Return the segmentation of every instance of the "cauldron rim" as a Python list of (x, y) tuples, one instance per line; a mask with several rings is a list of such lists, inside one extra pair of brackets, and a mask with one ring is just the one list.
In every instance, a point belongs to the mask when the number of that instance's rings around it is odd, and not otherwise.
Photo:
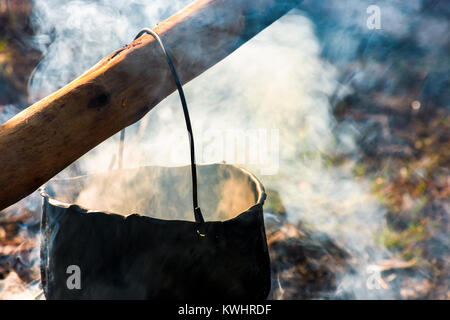
[[(217, 167), (221, 166), (232, 167), (241, 171), (250, 178), (255, 185), (258, 194), (258, 198), (255, 204), (242, 211), (233, 218), (224, 220), (207, 220), (206, 223), (219, 223), (235, 221), (241, 219), (250, 212), (254, 212), (254, 207), (263, 207), (263, 205), (267, 196), (263, 185), (255, 175), (246, 169), (236, 164), (218, 163), (213, 163), (211, 164), (197, 164), (197, 167)], [(179, 222), (196, 224), (196, 222), (180, 219), (167, 219), (157, 218), (140, 214), (141, 213), (132, 213), (125, 215), (118, 213), (109, 211), (89, 209), (75, 203), (69, 203), (52, 198), (46, 191), (47, 184), (44, 184), (39, 190), (40, 194), (46, 202), (53, 206), (66, 209), (71, 207), (78, 208), (87, 213), (92, 212), (101, 212), (110, 215), (116, 215), (124, 217), (125, 219), (130, 216), (149, 219), (151, 220), (165, 222)], [(144, 168), (162, 168), (166, 169), (177, 168), (190, 168), (189, 165), (172, 166), (150, 165), (145, 166), (141, 166), (133, 168), (125, 168), (114, 170), (112, 171), (138, 170)], [(104, 175), (109, 172), (98, 172), (89, 174), (81, 175), (68, 178), (57, 178), (50, 180), (55, 182), (80, 179), (97, 175)]]

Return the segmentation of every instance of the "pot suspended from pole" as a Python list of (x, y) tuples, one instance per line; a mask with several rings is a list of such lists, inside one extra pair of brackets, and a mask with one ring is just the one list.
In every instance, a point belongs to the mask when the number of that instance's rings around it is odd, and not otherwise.
[[(124, 169), (61, 180), (54, 179), (45, 186), (41, 193), (44, 199), (41, 229), (41, 274), (44, 293), (48, 299), (174, 299), (178, 300), (245, 299), (265, 299), (270, 292), (270, 264), (263, 219), (263, 204), (266, 196), (262, 185), (252, 174), (236, 166), (221, 164), (199, 166), (199, 178), (195, 161), (194, 140), (187, 104), (181, 84), (169, 54), (159, 36), (152, 29), (143, 29), (136, 38), (147, 32), (155, 37), (165, 55), (179, 93), (189, 137), (191, 161), (190, 167), (173, 168), (163, 167), (143, 167), (136, 169)], [(123, 151), (124, 132), (122, 130), (119, 157), (120, 164)], [(68, 275), (71, 271), (79, 274)], [(204, 211), (200, 210), (200, 202)]]

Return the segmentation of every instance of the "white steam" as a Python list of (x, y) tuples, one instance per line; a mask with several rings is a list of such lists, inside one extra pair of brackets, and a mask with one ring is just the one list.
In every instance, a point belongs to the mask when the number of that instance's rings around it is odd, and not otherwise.
[[(313, 22), (298, 12), (293, 12), (276, 22), (224, 60), (185, 86), (196, 142), (198, 162), (222, 161), (237, 162), (259, 176), (265, 186), (278, 191), (291, 221), (301, 220), (327, 233), (358, 258), (361, 268), (359, 273), (342, 280), (339, 293), (346, 292), (355, 294), (355, 298), (388, 297), (390, 292), (367, 290), (365, 266), (380, 259), (387, 253), (373, 242), (374, 233), (383, 225), (383, 210), (369, 190), (368, 181), (353, 177), (351, 164), (341, 168), (327, 165), (326, 157), (340, 153), (357, 153), (354, 140), (358, 133), (349, 125), (336, 125), (328, 98), (337, 92), (340, 97), (351, 91), (338, 83), (339, 71), (320, 57), (321, 46), (315, 34)], [(189, 0), (172, 2), (140, 0), (126, 2), (118, 0), (110, 1), (76, 1), (40, 0), (35, 3), (34, 20), (37, 32), (36, 40), (45, 56), (30, 80), (30, 94), (33, 99), (39, 99), (69, 82), (82, 73), (105, 55), (131, 41), (141, 28), (153, 26), (190, 2)], [(127, 129), (124, 159), (125, 167), (157, 164), (169, 166), (189, 163), (188, 144), (181, 107), (176, 94), (172, 94), (147, 115), (143, 120)], [(261, 175), (261, 170), (272, 164), (262, 161), (251, 161), (249, 155), (234, 161), (223, 151), (235, 148), (224, 142), (224, 136), (231, 130), (243, 130), (244, 134), (256, 130), (277, 133), (277, 139), (257, 140), (257, 149), (266, 148), (277, 152), (278, 170), (274, 175)], [(117, 152), (118, 140), (116, 135), (78, 160), (79, 167), (86, 172), (107, 171), (112, 155)], [(234, 153), (238, 157), (242, 148)]]

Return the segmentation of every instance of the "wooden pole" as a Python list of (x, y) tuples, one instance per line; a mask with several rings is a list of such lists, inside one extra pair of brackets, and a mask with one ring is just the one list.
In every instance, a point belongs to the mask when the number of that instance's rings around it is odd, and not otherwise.
[[(171, 77), (165, 58), (153, 37), (149, 35), (145, 35), (106, 57), (81, 76), (62, 88), (19, 113), (0, 127), (0, 210), (5, 208), (31, 193), (52, 177), (90, 150), (125, 127), (139, 120), (157, 104), (175, 90), (175, 85)], [(169, 50), (182, 82), (186, 83), (226, 57), (244, 43), (290, 10), (298, 5), (301, 0), (198, 0), (158, 25), (154, 30), (160, 35)]]

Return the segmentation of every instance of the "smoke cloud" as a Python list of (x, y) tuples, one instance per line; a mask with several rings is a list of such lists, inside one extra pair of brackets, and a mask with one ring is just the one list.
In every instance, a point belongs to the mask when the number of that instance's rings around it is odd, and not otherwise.
[[(256, 174), (266, 187), (278, 191), (290, 221), (302, 221), (316, 229), (326, 232), (358, 259), (359, 272), (342, 278), (336, 297), (350, 294), (357, 298), (390, 298), (389, 291), (370, 290), (366, 285), (368, 268), (374, 263), (389, 256), (387, 250), (374, 242), (374, 235), (384, 224), (384, 210), (372, 193), (367, 180), (354, 177), (351, 162), (341, 167), (330, 166), (327, 160), (330, 156), (349, 155), (356, 160), (360, 155), (355, 143), (360, 132), (350, 123), (335, 123), (330, 96), (339, 99), (352, 92), (352, 84), (362, 78), (370, 84), (366, 69), (359, 68), (350, 82), (341, 81), (342, 72), (339, 67), (352, 59), (359, 52), (363, 36), (366, 35), (366, 7), (371, 4), (367, 1), (305, 3), (305, 11), (295, 10), (276, 22), (211, 69), (184, 86), (196, 140), (198, 162), (216, 162), (225, 161), (240, 164)], [(56, 90), (83, 73), (105, 55), (130, 42), (141, 28), (154, 26), (188, 4), (190, 0), (166, 1), (135, 0), (126, 2), (117, 0), (79, 1), (41, 0), (35, 2), (33, 21), (36, 32), (35, 42), (44, 56), (29, 81), (30, 99), (37, 100)], [(176, 92), (163, 101), (139, 122), (127, 128), (124, 159), (125, 168), (152, 165), (176, 166), (189, 163), (188, 143), (181, 107)], [(79, 159), (76, 164), (80, 173), (107, 171), (113, 155), (118, 151), (118, 135), (109, 139)], [(385, 2), (384, 31), (399, 37), (408, 31), (407, 15), (400, 4), (390, 5)], [(236, 147), (237, 140), (225, 138), (232, 130), (246, 134), (255, 130), (265, 132), (261, 139), (244, 141), (243, 147)], [(250, 154), (241, 155), (253, 147), (257, 151), (266, 148), (267, 152), (255, 158)], [(276, 170), (266, 175), (263, 169), (275, 165), (272, 156), (276, 155)], [(419, 1), (411, 1), (406, 7), (411, 11), (417, 10)], [(59, 176), (72, 176), (73, 172), (65, 169)], [(331, 18), (321, 15), (325, 12), (332, 13)], [(424, 39), (423, 31), (416, 36)]]

